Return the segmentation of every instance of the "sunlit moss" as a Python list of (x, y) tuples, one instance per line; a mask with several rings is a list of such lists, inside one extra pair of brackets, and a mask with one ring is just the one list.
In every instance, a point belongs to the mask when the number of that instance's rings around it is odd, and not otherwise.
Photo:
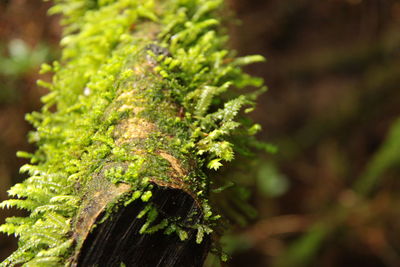
[[(104, 0), (100, 1), (78, 0), (58, 0), (50, 12), (64, 14), (65, 33), (61, 42), (63, 49), (61, 60), (50, 65), (44, 64), (41, 72), (54, 72), (52, 83), (38, 82), (51, 91), (42, 100), (44, 105), (41, 111), (28, 114), (27, 119), (37, 128), (28, 138), (39, 146), (35, 154), (19, 153), (31, 159), (31, 164), (22, 167), (20, 171), (29, 173), (30, 178), (10, 189), (8, 194), (17, 198), (2, 202), (3, 207), (13, 206), (29, 210), (31, 215), (26, 218), (8, 218), (0, 230), (19, 237), (19, 249), (3, 262), (4, 266), (26, 263), (64, 264), (79, 246), (80, 239), (68, 233), (77, 232), (77, 220), (92, 193), (111, 184), (127, 186), (115, 193), (129, 191), (128, 197), (124, 196), (125, 206), (135, 201), (150, 202), (152, 195), (152, 183), (161, 183), (190, 192), (202, 208), (202, 220), (193, 227), (197, 230), (196, 242), (201, 243), (204, 235), (212, 233), (220, 217), (208, 203), (213, 176), (206, 174), (205, 169), (217, 170), (235, 157), (238, 138), (245, 144), (257, 143), (252, 136), (260, 129), (259, 125), (240, 119), (239, 113), (245, 106), (249, 112), (253, 107), (256, 93), (248, 94), (238, 93), (238, 89), (248, 86), (262, 87), (262, 80), (243, 74), (240, 66), (264, 60), (259, 56), (236, 58), (233, 52), (226, 49), (226, 39), (220, 25), (222, 0), (178, 0), (162, 1), (140, 0)], [(151, 233), (162, 230), (167, 234), (176, 233), (182, 241), (189, 236), (179, 223), (179, 218), (152, 225), (158, 214), (156, 207), (148, 203), (138, 217), (147, 218), (141, 229), (140, 233)]]

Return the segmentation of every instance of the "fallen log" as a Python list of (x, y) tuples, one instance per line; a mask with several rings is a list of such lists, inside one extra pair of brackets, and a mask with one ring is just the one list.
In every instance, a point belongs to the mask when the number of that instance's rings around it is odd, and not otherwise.
[(244, 117), (242, 109), (252, 110), (257, 93), (241, 94), (236, 89), (248, 86), (261, 87), (262, 81), (244, 74), (241, 70), (242, 65), (263, 60), (260, 56), (237, 58), (226, 47), (226, 39), (221, 28), (222, 0), (174, 0), (162, 1), (140, 0), (78, 0), (74, 1), (58, 0), (50, 12), (63, 14), (65, 32), (62, 40), (63, 52), (61, 61), (43, 65), (42, 72), (54, 72), (52, 83), (38, 82), (51, 92), (42, 98), (44, 104), (41, 112), (33, 112), (26, 117), (37, 129), (30, 134), (30, 140), (39, 146), (35, 153), (20, 152), (19, 156), (29, 158), (32, 163), (23, 166), (21, 170), (31, 176), (8, 191), (13, 198), (2, 203), (3, 207), (15, 206), (30, 211), (29, 217), (9, 217), (0, 230), (19, 237), (19, 249), (3, 262), (2, 267), (23, 264), (35, 266), (201, 266), (211, 248), (215, 248), (222, 224), (223, 209), (210, 200), (216, 186), (229, 184), (229, 177), (218, 177), (214, 174), (224, 163), (233, 160), (237, 150), (248, 154), (249, 145), (263, 146), (252, 137), (261, 128)]

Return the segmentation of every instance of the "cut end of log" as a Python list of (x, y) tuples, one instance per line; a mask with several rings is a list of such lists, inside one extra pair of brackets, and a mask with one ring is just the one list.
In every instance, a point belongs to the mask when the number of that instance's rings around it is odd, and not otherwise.
[[(149, 234), (139, 233), (147, 218), (137, 218), (139, 214), (148, 203), (136, 201), (126, 206), (122, 204), (102, 223), (92, 225), (92, 230), (85, 239), (79, 252), (71, 266), (122, 266), (138, 266), (142, 267), (151, 266), (186, 266), (201, 267), (209, 251), (211, 240), (210, 236), (205, 236), (200, 244), (196, 243), (197, 230), (192, 227), (201, 220), (202, 212), (194, 198), (184, 191), (179, 189), (154, 185), (150, 203), (158, 209), (158, 218), (152, 223), (155, 225), (166, 219), (180, 217), (181, 227), (187, 234), (187, 238), (182, 241), (176, 233), (167, 234), (162, 230)], [(105, 211), (97, 218), (96, 222), (100, 222), (105, 215)]]

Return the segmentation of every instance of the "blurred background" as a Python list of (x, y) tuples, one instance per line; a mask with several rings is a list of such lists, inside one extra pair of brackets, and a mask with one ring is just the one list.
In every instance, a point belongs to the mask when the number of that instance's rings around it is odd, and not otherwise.
[[(278, 146), (279, 152), (273, 155), (260, 155), (256, 173), (246, 179), (246, 188), (251, 194), (250, 200), (259, 215), (246, 226), (238, 227), (222, 239), (227, 251), (233, 255), (227, 266), (271, 266), (275, 267), (296, 266), (360, 266), (365, 267), (400, 266), (400, 116), (400, 2), (392, 0), (230, 0), (230, 5), (241, 21), (230, 28), (232, 45), (240, 55), (263, 54), (268, 62), (247, 67), (249, 73), (264, 78), (270, 90), (259, 98), (258, 110), (252, 116), (264, 129), (258, 138)], [(60, 55), (58, 44), (61, 33), (58, 17), (45, 15), (51, 3), (38, 0), (0, 0), (0, 200), (7, 198), (6, 191), (10, 186), (24, 178), (18, 171), (24, 160), (15, 158), (18, 150), (31, 151), (35, 148), (26, 142), (26, 136), (31, 127), (24, 119), (24, 114), (40, 108), (40, 97), (47, 92), (36, 85), (36, 79), (50, 80), (37, 72), (41, 62), (50, 62)], [(15, 239), (0, 235), (0, 260), (4, 259), (16, 246)], [(0, 221), (18, 211), (0, 210)]]

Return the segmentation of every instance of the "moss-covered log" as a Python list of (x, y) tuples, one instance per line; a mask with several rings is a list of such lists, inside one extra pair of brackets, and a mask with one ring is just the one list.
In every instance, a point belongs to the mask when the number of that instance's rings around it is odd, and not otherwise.
[(210, 203), (211, 186), (228, 184), (229, 178), (216, 178), (214, 174), (225, 162), (233, 160), (235, 152), (247, 153), (249, 145), (263, 146), (252, 138), (260, 127), (239, 114), (243, 106), (247, 106), (245, 112), (251, 111), (257, 92), (245, 95), (238, 93), (238, 89), (248, 86), (261, 87), (262, 81), (242, 73), (240, 66), (263, 59), (259, 55), (236, 59), (232, 52), (224, 48), (226, 39), (221, 28), (222, 4), (221, 0), (173, 0), (163, 1), (141, 0), (58, 0), (51, 13), (63, 13), (65, 29), (62, 60), (51, 65), (43, 65), (42, 72), (54, 71), (52, 83), (38, 82), (51, 90), (42, 100), (44, 104), (41, 112), (34, 112), (26, 117), (38, 129), (30, 134), (30, 140), (38, 144), (38, 150), (33, 154), (21, 152), (20, 156), (30, 158), (31, 164), (23, 166), (21, 170), (30, 174), (30, 178), (10, 189), (8, 194), (17, 198), (4, 201), (1, 206), (16, 206), (30, 211), (30, 216), (23, 218), (8, 218), (0, 230), (19, 237), (19, 249), (1, 264), (6, 266), (24, 263), (28, 266), (76, 265), (81, 266), (121, 266), (201, 266), (211, 246), (211, 235), (221, 224), (218, 203)]

